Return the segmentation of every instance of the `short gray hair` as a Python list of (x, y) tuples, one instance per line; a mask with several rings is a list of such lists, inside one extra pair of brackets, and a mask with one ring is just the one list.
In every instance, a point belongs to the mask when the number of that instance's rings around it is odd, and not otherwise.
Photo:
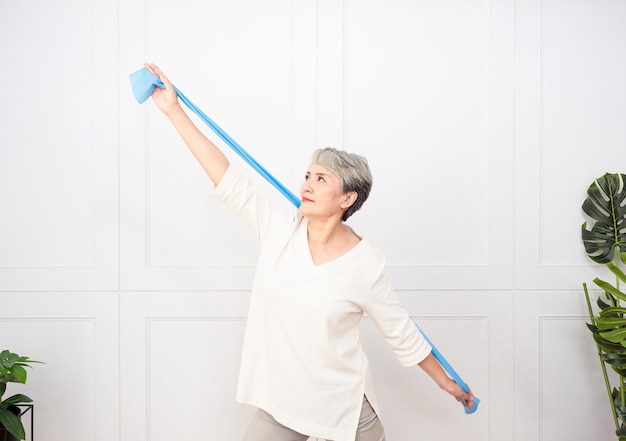
[(344, 221), (348, 219), (354, 213), (359, 210), (368, 197), (373, 183), (372, 175), (366, 158), (362, 156), (352, 153), (335, 149), (330, 147), (319, 149), (313, 153), (312, 163), (320, 165), (331, 171), (341, 179), (343, 193), (352, 192), (357, 192), (357, 199), (344, 213), (342, 219)]

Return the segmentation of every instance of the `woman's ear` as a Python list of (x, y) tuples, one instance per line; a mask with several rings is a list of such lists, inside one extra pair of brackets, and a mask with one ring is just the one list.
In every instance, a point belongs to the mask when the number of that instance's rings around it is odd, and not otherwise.
[(344, 199), (341, 204), (341, 208), (343, 209), (347, 209), (348, 208), (354, 204), (358, 197), (358, 196), (357, 192), (353, 191), (344, 194)]

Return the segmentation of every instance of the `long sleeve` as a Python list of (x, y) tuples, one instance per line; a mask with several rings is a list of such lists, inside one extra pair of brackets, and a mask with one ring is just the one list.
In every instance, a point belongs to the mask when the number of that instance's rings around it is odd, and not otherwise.
[(293, 222), (296, 215), (296, 211), (285, 210), (272, 204), (258, 192), (251, 182), (240, 175), (231, 165), (213, 191), (213, 196), (218, 200), (226, 204), (230, 209), (253, 233), (258, 241), (262, 241), (265, 235), (278, 225), (283, 225), (287, 222)]
[(426, 358), (432, 349), (406, 311), (400, 304), (393, 289), (383, 260), (374, 279), (371, 298), (366, 308), (368, 315), (374, 322), (399, 362), (403, 367), (414, 366)]

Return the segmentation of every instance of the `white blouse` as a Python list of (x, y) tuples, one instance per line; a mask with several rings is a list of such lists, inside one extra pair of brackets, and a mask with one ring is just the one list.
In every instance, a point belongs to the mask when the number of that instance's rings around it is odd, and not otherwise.
[(214, 189), (213, 194), (231, 208), (255, 234), (260, 244), (260, 253), (250, 302), (237, 391), (237, 401), (262, 408), (282, 424), (298, 432), (314, 437), (337, 441), (354, 441), (364, 393), (377, 412), (378, 404), (372, 387), (368, 361), (362, 349), (359, 331), (362, 317), (365, 311), (381, 332), (401, 365), (412, 366), (422, 361), (432, 349), (398, 301), (390, 283), (383, 255), (364, 238), (352, 249), (336, 259), (321, 265), (314, 265), (308, 246), (307, 221), (294, 210), (285, 210), (273, 205), (259, 195), (253, 186), (230, 167), (220, 182)]

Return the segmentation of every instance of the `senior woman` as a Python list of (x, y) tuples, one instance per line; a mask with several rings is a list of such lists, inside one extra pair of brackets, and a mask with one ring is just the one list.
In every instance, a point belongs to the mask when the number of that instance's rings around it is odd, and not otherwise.
[(335, 441), (384, 441), (384, 431), (379, 417), (367, 359), (362, 350), (359, 333), (361, 317), (367, 312), (403, 366), (419, 365), (439, 386), (469, 408), (473, 407), (473, 395), (463, 391), (444, 371), (431, 353), (431, 348), (399, 303), (391, 286), (382, 254), (344, 223), (367, 199), (373, 183), (367, 160), (357, 155), (329, 148), (316, 151), (300, 189), (301, 205), (298, 210), (286, 210), (273, 205), (261, 196), (248, 181), (236, 173), (223, 153), (192, 122), (180, 105), (172, 84), (155, 64), (145, 64), (148, 70), (159, 77), (165, 88), (155, 88), (152, 97), (158, 108), (166, 115), (214, 184), (213, 194), (233, 210), (255, 234), (261, 248), (250, 303), (237, 390), (237, 401), (258, 407), (243, 441), (304, 441), (311, 437)]

